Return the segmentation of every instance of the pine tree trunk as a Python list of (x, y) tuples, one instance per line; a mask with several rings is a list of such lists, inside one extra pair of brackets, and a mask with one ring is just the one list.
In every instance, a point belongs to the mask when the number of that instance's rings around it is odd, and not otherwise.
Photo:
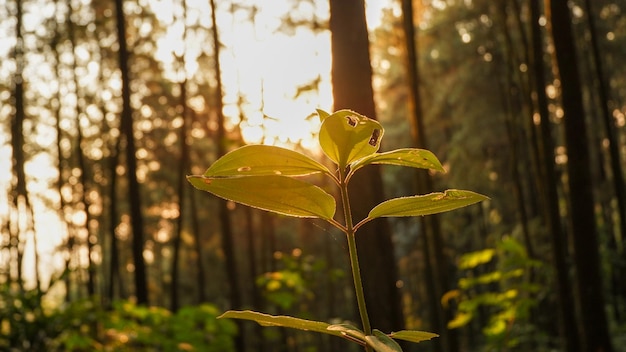
[[(441, 297), (450, 289), (446, 267), (446, 259), (443, 252), (443, 239), (439, 221), (436, 215), (421, 218), (424, 256), (426, 260), (426, 266), (429, 288), (429, 299), (432, 311), (431, 320), (433, 327), (442, 337), (443, 344), (436, 344), (436, 349), (453, 352), (459, 349), (457, 331), (447, 329), (447, 322), (452, 320), (452, 311), (443, 307), (440, 303)], [(427, 144), (422, 117), (423, 115), (422, 102), (419, 90), (419, 71), (417, 51), (415, 26), (413, 17), (414, 13), (412, 0), (402, 0), (403, 24), (407, 54), (407, 76), (410, 92), (409, 105), (411, 109), (411, 132), (415, 148), (427, 148)], [(433, 191), (432, 178), (426, 173), (416, 172), (417, 194), (427, 194)]]
[[(372, 118), (376, 118), (371, 78), (372, 74), (370, 62), (368, 35), (363, 0), (330, 0), (330, 20), (332, 60), (332, 80), (334, 103), (334, 110), (350, 109)], [(385, 219), (377, 219), (362, 227), (356, 237), (359, 258), (364, 258), (361, 262), (361, 270), (368, 310), (373, 327), (388, 332), (401, 329), (404, 324), (399, 293), (396, 286), (397, 272), (389, 224)], [(379, 168), (373, 167), (361, 171), (352, 178), (350, 185), (350, 194), (354, 219), (358, 221), (367, 215), (371, 208), (383, 200), (383, 187)]]
[(567, 0), (551, 0), (549, 16), (552, 26), (555, 51), (561, 82), (564, 117), (564, 127), (568, 158), (567, 169), (570, 202), (569, 207), (569, 216), (573, 236), (574, 260), (578, 282), (577, 289), (580, 309), (581, 339), (582, 351), (596, 352), (598, 351), (611, 352), (612, 348), (604, 306), (602, 279), (599, 262), (599, 242), (596, 228), (592, 187), (591, 168), (582, 94), (577, 61), (577, 54), (571, 27), (571, 18)]
[(139, 184), (137, 177), (137, 165), (133, 123), (132, 110), (130, 102), (130, 86), (129, 63), (130, 56), (128, 52), (126, 40), (126, 30), (125, 17), (123, 9), (123, 0), (116, 0), (116, 9), (117, 31), (119, 50), (119, 67), (121, 72), (122, 86), (122, 99), (121, 130), (125, 143), (126, 174), (128, 179), (131, 224), (132, 228), (132, 254), (134, 262), (134, 275), (135, 293), (138, 305), (147, 305), (149, 302), (148, 298), (147, 275), (146, 265), (143, 256), (144, 245), (143, 232), (144, 231)]

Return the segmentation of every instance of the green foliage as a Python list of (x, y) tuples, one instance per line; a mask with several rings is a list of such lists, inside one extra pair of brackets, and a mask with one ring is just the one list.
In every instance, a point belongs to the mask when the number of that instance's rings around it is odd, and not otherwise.
[[(341, 337), (365, 347), (366, 351), (401, 351), (400, 346), (392, 339), (401, 339), (417, 342), (433, 338), (436, 334), (417, 331), (408, 331), (386, 334), (371, 328), (367, 314), (354, 236), (358, 228), (369, 221), (379, 217), (394, 217), (419, 216), (439, 213), (463, 207), (485, 200), (485, 196), (470, 191), (453, 190), (425, 195), (390, 199), (374, 207), (366, 218), (353, 225), (347, 188), (349, 181), (356, 171), (370, 164), (384, 164), (444, 171), (441, 163), (431, 152), (420, 149), (400, 149), (385, 153), (377, 153), (384, 133), (381, 123), (349, 110), (341, 110), (331, 114), (318, 110), (321, 123), (319, 141), (322, 150), (337, 167), (335, 174), (321, 164), (305, 155), (282, 148), (271, 146), (244, 146), (221, 157), (202, 175), (187, 176), (189, 181), (195, 187), (225, 199), (272, 212), (289, 216), (321, 218), (345, 233), (347, 237), (356, 297), (363, 326), (363, 330), (344, 324), (337, 325), (285, 316), (275, 316), (249, 311), (228, 311), (220, 317), (252, 320), (264, 326), (279, 326), (312, 331)], [(261, 278), (256, 282), (278, 301), (283, 301), (286, 306), (293, 304), (294, 292), (305, 289), (302, 277), (295, 271), (280, 271)], [(334, 220), (336, 203), (335, 198), (324, 190), (298, 177), (314, 173), (321, 173), (327, 176), (338, 186), (346, 224)]]
[(0, 350), (65, 351), (192, 351), (234, 351), (233, 337), (237, 332), (235, 324), (227, 320), (217, 320), (218, 311), (215, 306), (208, 304), (182, 308), (175, 315), (163, 308), (138, 306), (128, 301), (116, 302), (110, 311), (105, 311), (100, 305), (89, 299), (74, 301), (63, 306), (46, 309), (42, 308), (42, 300), (47, 292), (33, 289), (22, 292), (16, 287), (4, 284), (0, 288)]
[[(528, 257), (524, 246), (511, 237), (506, 237), (496, 244), (496, 248), (490, 248), (465, 254), (459, 260), (459, 269), (466, 270), (466, 276), (459, 279), (458, 284), (458, 289), (446, 293), (442, 299), (443, 304), (449, 304), (451, 300), (456, 300), (458, 304), (456, 316), (448, 324), (449, 329), (460, 328), (469, 324), (473, 319), (477, 319), (480, 312), (488, 312), (487, 324), (482, 331), (488, 345), (501, 348), (513, 348), (521, 342), (521, 335), (530, 332), (525, 325), (528, 321), (531, 308), (536, 305), (537, 301), (533, 296), (537, 293), (539, 287), (530, 283), (528, 277), (532, 270), (540, 267), (541, 263)], [(481, 272), (474, 277), (473, 272)]]

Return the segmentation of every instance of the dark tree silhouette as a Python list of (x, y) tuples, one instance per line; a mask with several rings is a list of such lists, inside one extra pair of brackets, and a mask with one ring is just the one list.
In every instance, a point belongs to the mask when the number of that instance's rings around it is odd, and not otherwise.
[[(331, 69), (334, 103), (334, 110), (351, 109), (371, 118), (376, 119), (376, 113), (373, 96), (372, 81), (372, 71), (370, 63), (369, 44), (363, 0), (330, 0), (330, 18), (332, 65)], [(403, 327), (403, 317), (398, 290), (396, 286), (397, 273), (390, 227), (386, 219), (376, 219), (360, 229), (356, 239), (359, 258), (367, 258), (361, 261), (361, 269), (368, 312), (373, 326), (383, 331), (395, 331)], [(350, 193), (353, 216), (357, 221), (365, 217), (371, 208), (383, 200), (383, 188), (379, 168), (372, 167), (366, 170), (361, 171), (352, 178), (350, 185)]]
[(568, 256), (565, 238), (566, 235), (562, 229), (557, 188), (558, 183), (554, 163), (554, 145), (548, 105), (548, 98), (545, 91), (546, 81), (544, 70), (544, 41), (540, 24), (540, 5), (539, 0), (530, 0), (531, 24), (532, 55), (530, 56), (533, 73), (533, 81), (535, 85), (537, 111), (540, 117), (540, 121), (538, 135), (540, 167), (542, 174), (539, 184), (541, 189), (541, 197), (544, 209), (544, 221), (549, 232), (553, 261), (556, 271), (556, 288), (558, 297), (556, 301), (559, 320), (559, 331), (562, 347), (567, 351), (575, 352), (579, 350), (579, 344), (576, 326), (575, 307), (567, 262)]
[[(429, 283), (427, 288), (429, 304), (432, 308), (431, 319), (432, 328), (442, 335), (442, 343), (435, 344), (436, 351), (458, 351), (457, 331), (447, 329), (447, 322), (453, 319), (451, 309), (444, 309), (440, 302), (441, 297), (450, 289), (446, 267), (447, 261), (443, 252), (443, 239), (438, 215), (419, 218), (422, 225), (423, 232), (421, 237), (425, 262), (426, 277)], [(413, 0), (402, 0), (402, 11), (403, 27), (405, 35), (406, 52), (407, 80), (410, 92), (409, 99), (411, 127), (411, 133), (415, 148), (428, 148), (424, 127), (422, 102), (419, 89), (419, 70), (417, 50), (417, 34), (415, 30)], [(416, 175), (417, 193), (422, 194), (430, 193), (434, 190), (431, 177), (427, 173), (418, 171)]]
[(577, 288), (580, 310), (581, 351), (598, 352), (612, 352), (612, 347), (606, 317), (599, 260), (599, 243), (595, 220), (589, 150), (582, 93), (577, 61), (577, 54), (571, 26), (571, 14), (566, 0), (551, 0), (549, 17), (551, 22), (556, 56), (561, 82), (562, 103), (564, 112), (564, 127), (568, 158), (567, 167), (569, 194), (569, 216), (573, 237), (574, 259), (578, 283)]
[(134, 275), (135, 293), (138, 305), (148, 305), (148, 294), (146, 265), (143, 256), (144, 244), (143, 233), (144, 229), (139, 184), (137, 177), (137, 165), (132, 112), (130, 101), (130, 86), (129, 63), (130, 56), (127, 47), (125, 17), (123, 7), (123, 0), (116, 0), (116, 11), (117, 33), (119, 48), (118, 54), (122, 83), (122, 99), (121, 130), (125, 144), (126, 173), (128, 181), (131, 223), (132, 229), (132, 255), (134, 262)]

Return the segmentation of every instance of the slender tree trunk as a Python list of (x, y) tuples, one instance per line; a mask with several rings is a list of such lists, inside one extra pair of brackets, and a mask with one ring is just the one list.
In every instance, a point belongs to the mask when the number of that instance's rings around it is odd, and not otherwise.
[(71, 1), (67, 1), (68, 11), (66, 21), (69, 39), (72, 47), (73, 60), (72, 64), (73, 80), (76, 98), (77, 97), (75, 109), (77, 132), (76, 150), (75, 151), (78, 162), (78, 167), (80, 171), (80, 182), (82, 187), (80, 190), (80, 199), (86, 215), (85, 228), (86, 232), (87, 262), (87, 282), (86, 287), (89, 298), (95, 296), (95, 268), (91, 258), (94, 246), (91, 240), (91, 233), (89, 225), (91, 219), (91, 215), (89, 211), (90, 204), (87, 197), (87, 181), (89, 179), (85, 158), (83, 151), (83, 135), (81, 125), (81, 118), (82, 110), (80, 105), (81, 95), (79, 84), (75, 51), (76, 43), (74, 22), (72, 21), (73, 9)]
[[(188, 120), (187, 89), (187, 76), (185, 66), (185, 49), (178, 59), (179, 65), (178, 69), (182, 71), (183, 79), (180, 83), (180, 102), (182, 109), (181, 115), (182, 119), (182, 123), (179, 130), (180, 150), (180, 165), (177, 189), (179, 208), (179, 212), (176, 224), (176, 232), (172, 240), (173, 251), (172, 264), (172, 278), (170, 290), (171, 300), (171, 310), (175, 312), (179, 307), (179, 294), (178, 296), (180, 251), (185, 214), (186, 210), (185, 205), (185, 191), (188, 185), (186, 178), (190, 164), (189, 157), (189, 147), (187, 139)], [(186, 26), (187, 13), (186, 0), (182, 0), (183, 14), (181, 21), (185, 27), (183, 30), (183, 42), (186, 43), (186, 35), (187, 31)]]
[[(370, 63), (369, 45), (363, 0), (330, 0), (330, 20), (332, 60), (332, 80), (334, 103), (334, 109), (351, 109), (371, 118), (376, 118), (372, 85), (372, 71)], [(361, 261), (361, 270), (368, 310), (373, 327), (387, 332), (399, 330), (404, 326), (400, 295), (396, 286), (397, 272), (391, 235), (390, 227), (386, 219), (377, 219), (364, 226), (356, 236), (359, 257), (368, 259)], [(382, 181), (379, 168), (373, 167), (360, 172), (353, 177), (350, 184), (350, 195), (353, 207), (352, 212), (356, 222), (366, 216), (370, 209), (384, 199)]]
[[(30, 212), (30, 201), (26, 186), (25, 162), (23, 125), (26, 118), (25, 114), (23, 70), (24, 65), (22, 25), (23, 15), (21, 1), (17, 1), (16, 26), (16, 42), (14, 52), (14, 57), (16, 69), (13, 82), (14, 86), (13, 96), (15, 107), (13, 118), (11, 120), (11, 140), (13, 164), (13, 172), (16, 177), (16, 181), (11, 192), (11, 198), (13, 202), (13, 209), (17, 215), (17, 220), (14, 225), (10, 227), (12, 238), (10, 243), (15, 253), (15, 261), (18, 285), (23, 291), (23, 264), (24, 250), (26, 238), (23, 234), (28, 232), (27, 228), (23, 228), (22, 223), (26, 224), (26, 227), (32, 227), (32, 219), (27, 219)], [(39, 280), (37, 276), (37, 285)]]
[[(204, 261), (201, 232), (198, 216), (197, 197), (196, 199), (197, 192), (191, 192), (189, 196), (190, 208), (191, 229), (194, 239), (195, 245), (193, 249), (196, 253), (197, 261), (196, 284), (198, 288), (198, 303), (205, 303), (207, 298), (206, 291)], [(192, 115), (192, 121), (196, 121), (198, 117), (192, 108), (190, 112)], [(192, 158), (190, 154), (188, 158)]]
[(143, 233), (144, 229), (141, 205), (141, 198), (137, 176), (137, 162), (135, 154), (136, 150), (135, 144), (132, 111), (130, 100), (130, 93), (129, 56), (126, 40), (126, 30), (125, 17), (123, 9), (123, 0), (115, 0), (116, 7), (117, 32), (119, 47), (119, 65), (121, 73), (122, 83), (122, 101), (121, 130), (125, 142), (126, 172), (128, 179), (130, 209), (132, 232), (132, 254), (134, 261), (134, 275), (135, 293), (138, 305), (146, 305), (149, 303), (148, 298), (147, 275), (146, 266), (143, 256), (144, 244)]
[[(450, 289), (446, 265), (447, 261), (443, 252), (443, 239), (439, 219), (435, 214), (430, 216), (421, 218), (424, 256), (427, 261), (426, 265), (427, 275), (429, 279), (429, 291), (432, 313), (431, 317), (433, 326), (443, 338), (443, 344), (436, 344), (436, 349), (453, 352), (459, 350), (457, 331), (447, 329), (447, 322), (451, 320), (453, 316), (451, 309), (443, 307), (440, 303), (441, 297)], [(402, 0), (402, 6), (403, 24), (407, 54), (407, 78), (410, 90), (409, 103), (411, 110), (411, 134), (413, 138), (414, 148), (427, 148), (427, 142), (422, 118), (423, 114), (422, 102), (419, 90), (419, 71), (416, 40), (418, 35), (415, 30), (413, 0)], [(419, 171), (416, 175), (417, 190), (421, 195), (433, 192), (432, 178), (426, 173)]]
[(577, 54), (571, 27), (570, 11), (566, 0), (551, 0), (549, 15), (554, 40), (555, 52), (561, 81), (565, 136), (568, 157), (567, 168), (570, 197), (570, 219), (573, 236), (574, 258), (578, 282), (577, 289), (580, 306), (582, 331), (580, 331), (582, 351), (597, 352), (611, 352), (612, 348), (604, 306), (602, 279), (599, 262), (599, 244), (595, 221), (588, 141), (587, 137), (582, 94), (577, 62)]
[[(626, 238), (626, 186), (624, 179), (619, 148), (619, 140), (617, 136), (616, 129), (611, 112), (611, 100), (609, 94), (610, 88), (604, 70), (600, 50), (592, 3), (590, 0), (585, 0), (584, 3), (589, 26), (593, 70), (598, 83), (597, 91), (600, 104), (602, 120), (605, 131), (605, 135), (608, 140), (609, 157), (611, 168), (613, 185), (619, 216), (619, 230), (622, 239)], [(612, 265), (612, 275), (616, 294), (614, 294), (614, 310), (618, 319), (621, 313), (619, 307), (625, 304), (626, 292), (626, 284), (619, 279), (626, 276), (626, 269), (623, 263), (626, 258), (626, 251), (622, 250), (620, 254), (617, 244), (618, 240), (616, 235), (613, 235), (609, 242), (618, 255), (622, 255), (615, 265)]]
[[(219, 216), (221, 227), (221, 238), (226, 264), (227, 278), (229, 285), (229, 296), (232, 309), (242, 309), (242, 297), (241, 288), (238, 279), (239, 272), (235, 254), (235, 250), (229, 210), (226, 201), (219, 200)], [(215, 0), (210, 0), (212, 12), (212, 36), (214, 47), (214, 60), (216, 80), (216, 86), (215, 91), (216, 97), (215, 102), (216, 104), (215, 109), (217, 116), (217, 130), (216, 137), (217, 153), (218, 157), (226, 154), (226, 143), (225, 120), (223, 112), (223, 90), (221, 77), (220, 46), (219, 35), (217, 25)], [(244, 351), (245, 345), (242, 333), (235, 338), (236, 351)], [(241, 331), (242, 325), (238, 322)]]
[(554, 146), (551, 128), (550, 115), (548, 108), (548, 100), (545, 89), (547, 85), (544, 70), (544, 56), (542, 32), (539, 21), (541, 15), (539, 0), (531, 0), (530, 5), (532, 28), (531, 26), (532, 46), (531, 66), (534, 73), (533, 77), (535, 88), (537, 109), (540, 117), (539, 134), (541, 169), (543, 173), (540, 192), (544, 209), (544, 219), (550, 234), (552, 255), (556, 272), (556, 279), (557, 297), (556, 302), (559, 320), (559, 331), (562, 347), (567, 351), (575, 352), (580, 350), (576, 322), (574, 298), (572, 292), (572, 286), (569, 275), (567, 246), (565, 239), (566, 235), (562, 228), (557, 187), (557, 180), (554, 162)]

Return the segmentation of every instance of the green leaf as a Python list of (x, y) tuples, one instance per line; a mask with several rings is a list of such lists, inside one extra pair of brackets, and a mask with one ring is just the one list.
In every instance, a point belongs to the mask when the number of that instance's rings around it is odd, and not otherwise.
[(249, 206), (289, 216), (298, 217), (320, 218), (328, 220), (333, 218), (335, 211), (335, 198), (317, 186), (301, 180), (285, 176), (271, 175), (264, 176), (215, 178), (195, 175), (187, 177), (188, 181), (197, 188), (211, 193), (219, 197)]
[(440, 336), (434, 333), (414, 330), (402, 330), (400, 331), (391, 333), (389, 336), (394, 339), (404, 340), (407, 341), (417, 343), (435, 338)]
[(402, 350), (398, 343), (385, 334), (375, 328), (373, 331), (373, 335), (366, 336), (365, 339), (368, 345), (370, 345), (375, 351), (380, 352), (402, 352)]
[(442, 193), (440, 192), (417, 196), (405, 197), (391, 199), (379, 204), (371, 210), (368, 216), (369, 220), (381, 217), (391, 217), (420, 216), (434, 214), (449, 211), (470, 205), (488, 199), (488, 197), (471, 191), (451, 189)]
[(257, 312), (247, 310), (245, 311), (228, 311), (219, 316), (218, 318), (225, 318), (240, 319), (254, 321), (263, 326), (268, 326), (283, 327), (315, 332), (343, 337), (341, 332), (327, 329), (330, 325), (330, 324), (323, 322), (307, 320), (288, 316), (275, 316)]
[(328, 330), (340, 332), (343, 336), (349, 340), (353, 341), (362, 345), (366, 344), (365, 340), (366, 338), (365, 334), (359, 329), (349, 324), (334, 324), (327, 327)]
[(375, 153), (379, 148), (384, 131), (381, 125), (376, 121), (349, 110), (340, 110), (325, 118), (322, 123), (319, 135), (319, 139), (321, 147), (325, 154), (342, 169), (354, 161)]
[(437, 170), (435, 171), (445, 172), (443, 167), (435, 155), (431, 152), (424, 149), (408, 148), (404, 148), (382, 153), (376, 153), (363, 158), (352, 164), (352, 172), (353, 172), (360, 168), (369, 164), (384, 164), (401, 166)]
[(319, 116), (321, 122), (323, 122), (330, 114), (327, 112), (321, 109), (316, 109), (317, 112)]
[(466, 325), (471, 321), (473, 317), (471, 313), (462, 312), (458, 312), (456, 316), (450, 321), (446, 324), (448, 329), (453, 329), (462, 327)]
[(210, 166), (203, 176), (210, 177), (260, 176), (265, 175), (274, 175), (295, 176), (312, 174), (317, 172), (330, 173), (326, 167), (306, 155), (284, 148), (274, 146), (262, 145), (246, 145), (230, 152), (221, 157)]
[(496, 250), (492, 248), (472, 252), (464, 254), (460, 257), (458, 264), (458, 269), (471, 269), (476, 267), (482, 264), (490, 262), (496, 254)]

